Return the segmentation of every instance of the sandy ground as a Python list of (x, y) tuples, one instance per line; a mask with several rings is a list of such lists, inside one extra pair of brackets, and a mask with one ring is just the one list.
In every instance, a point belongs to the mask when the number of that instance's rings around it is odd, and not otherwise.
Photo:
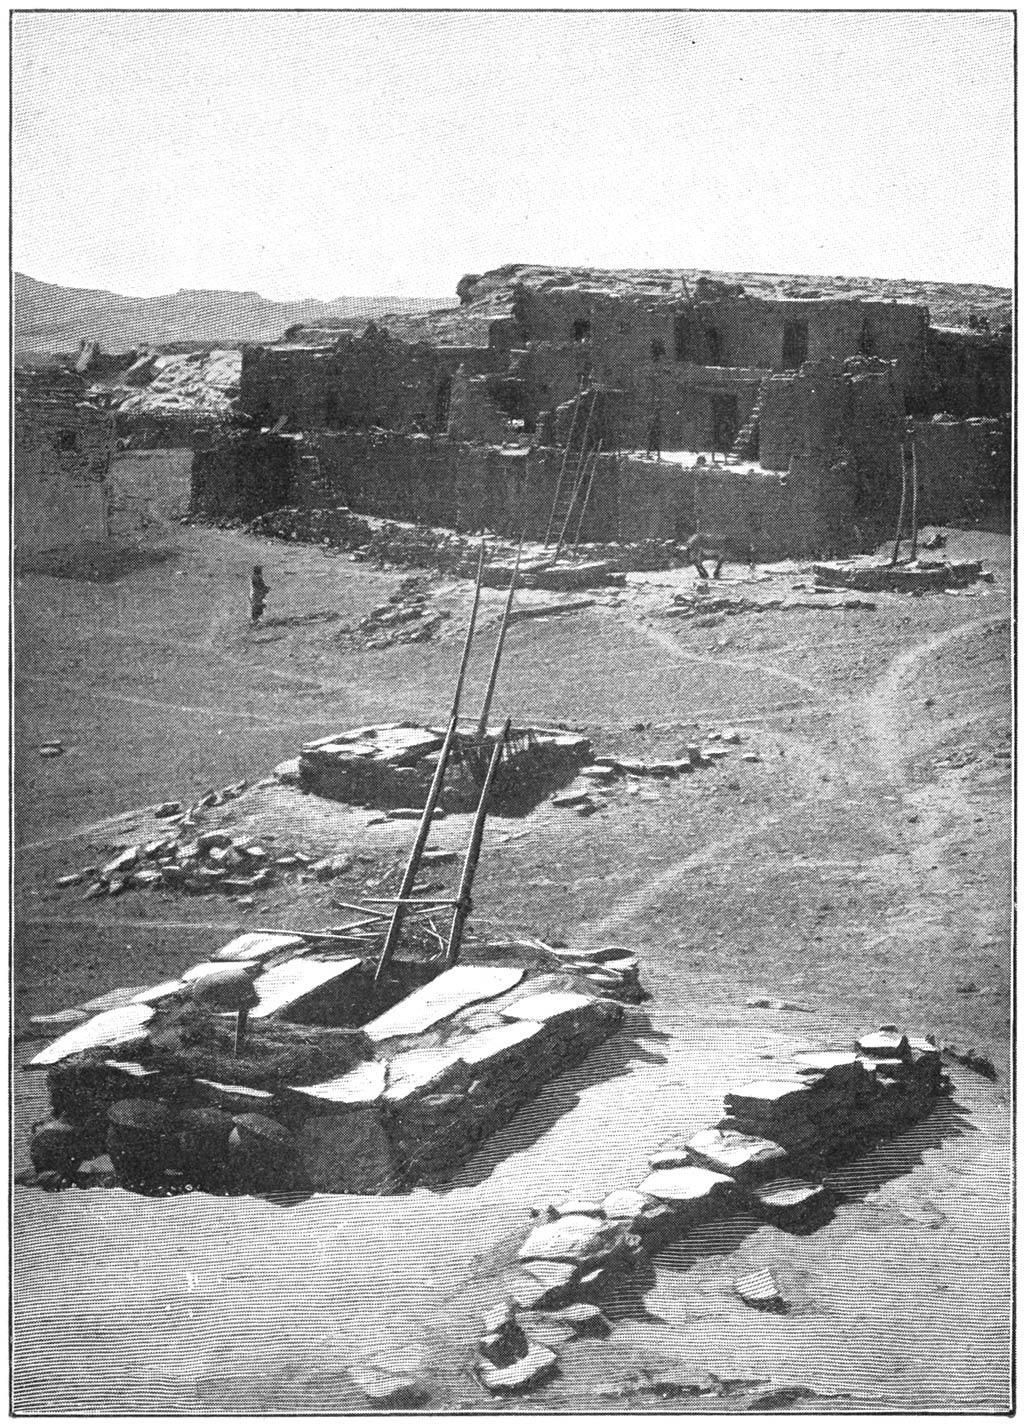
[[(667, 612), (692, 571), (647, 575), (579, 610), (513, 626), (495, 709), (586, 729), (599, 752), (643, 759), (676, 755), (697, 736), (732, 724), (744, 738), (717, 767), (673, 783), (624, 779), (588, 819), (546, 804), (526, 817), (492, 820), (476, 888), (475, 928), (566, 938), (603, 936), (637, 948), (652, 998), (613, 1040), (551, 1086), (442, 1190), (378, 1200), (319, 1195), (294, 1204), (194, 1196), (165, 1202), (116, 1191), (14, 1192), (15, 1405), (23, 1411), (323, 1411), (359, 1409), (346, 1368), (389, 1343), (424, 1356), (437, 1409), (686, 1410), (761, 1405), (799, 1410), (1004, 1410), (1009, 1392), (1009, 540), (951, 531), (948, 554), (984, 557), (996, 580), (950, 596), (875, 596), (875, 609), (810, 609), (684, 619)], [(367, 721), (446, 715), (469, 589), (433, 578), (432, 601), (452, 614), (436, 642), (369, 650), (355, 626), (408, 576), (307, 549), (152, 519), (149, 529), (121, 570), (22, 571), (16, 585), (16, 1023), (117, 986), (158, 980), (254, 924), (326, 925), (346, 918), (331, 904), (394, 874), (414, 829), (260, 789), (224, 810), (225, 819), (278, 830), (278, 840), (317, 854), (358, 849), (372, 860), (338, 883), (283, 882), (251, 908), (222, 897), (135, 893), (91, 903), (53, 883), (141, 826), (135, 808), (265, 773), (306, 739)], [(560, 1377), (527, 1401), (497, 1409), (467, 1373), (469, 1345), (537, 1201), (637, 1183), (649, 1153), (718, 1118), (723, 1091), (800, 1044), (842, 1043), (888, 1018), (983, 1050), (999, 1067), (997, 1082), (954, 1068), (955, 1093), (922, 1125), (839, 1173), (835, 1219), (806, 1238), (743, 1220), (668, 1248), (616, 1305), (611, 1338), (564, 1349)], [(766, 1264), (779, 1273), (791, 1312), (772, 1318), (743, 1307), (730, 1288), (738, 1275)], [(245, 577), (258, 560), (272, 589), (266, 626), (251, 631), (245, 612)], [(17, 1075), (18, 1144), (45, 1106), (39, 1076)], [(433, 842), (461, 845), (468, 819), (445, 818)], [(181, 497), (186, 463), (168, 460), (167, 505)], [(482, 695), (488, 639), (473, 662), (468, 703)], [(761, 992), (805, 1007), (794, 1012), (746, 1008)], [(495, 627), (503, 594), (487, 591), (485, 628)], [(41, 760), (35, 748), (59, 736), (64, 756)], [(723, 1395), (692, 1396), (714, 1374)], [(17, 1042), (19, 1063), (39, 1042)]]

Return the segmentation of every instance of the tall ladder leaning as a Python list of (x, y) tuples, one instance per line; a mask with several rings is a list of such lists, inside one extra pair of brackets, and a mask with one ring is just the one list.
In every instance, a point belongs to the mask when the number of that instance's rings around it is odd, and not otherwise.
[(456, 737), (461, 699), (472, 643), (481, 592), (485, 554), (485, 541), (480, 549), (475, 592), (449, 722), (419, 827), (400, 886), (397, 900), (375, 972), (374, 981), (378, 983), (391, 959), (401, 934), (406, 907), (405, 903), (418, 873), (423, 853), (428, 840), (433, 814), (440, 797), (453, 744)]
[(574, 439), (578, 416), (584, 393), (580, 387), (575, 402), (569, 432), (557, 481), (552, 505), (544, 539), (544, 548), (548, 545), (557, 510), (565, 473)]

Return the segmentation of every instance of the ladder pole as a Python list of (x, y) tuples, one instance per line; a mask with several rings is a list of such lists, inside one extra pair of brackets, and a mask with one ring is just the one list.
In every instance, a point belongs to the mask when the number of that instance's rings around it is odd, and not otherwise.
[(393, 913), (375, 972), (374, 981), (378, 983), (391, 959), (401, 934), (405, 910), (404, 901), (409, 895), (420, 868), (421, 860), (431, 828), (432, 818), (440, 797), (445, 779), (451, 749), (456, 738), (460, 704), (471, 650), (481, 591), (486, 547), (484, 539), (480, 548), (475, 592), (448, 726), (419, 826), (400, 885), (397, 904)]
[(576, 399), (567, 442), (565, 448), (543, 544), (544, 548), (548, 546), (551, 530), (557, 509), (565, 471), (572, 446), (574, 434), (583, 393), (580, 387)]
[(599, 393), (595, 392), (589, 413), (583, 438), (583, 449), (579, 464), (576, 470), (576, 478), (569, 504), (557, 543), (552, 563), (557, 560), (567, 532), (589, 460), (589, 452), (586, 444)]
[(583, 501), (575, 537), (572, 548), (576, 548), (580, 542), (583, 525), (591, 494), (600, 456), (602, 452), (603, 444), (602, 439), (598, 445), (593, 461), (592, 468)]
[(471, 890), (480, 855), (492, 786), (510, 733), (512, 719), (508, 718), (494, 747), (481, 793), (470, 840), (464, 861), (459, 889), (454, 908), (454, 915), (444, 961), (445, 968), (450, 968), (455, 964), (459, 954), (465, 924), (472, 909)]
[(496, 645), (487, 688), (478, 724), (477, 735), (480, 741), (485, 738), (490, 710), (495, 688), (513, 603), (520, 565), (524, 535), (523, 530), (520, 542)]

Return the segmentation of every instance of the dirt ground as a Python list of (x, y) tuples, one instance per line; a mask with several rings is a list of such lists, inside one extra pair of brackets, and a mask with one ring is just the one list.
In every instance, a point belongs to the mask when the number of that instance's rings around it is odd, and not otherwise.
[[(15, 1406), (24, 1411), (324, 1411), (360, 1409), (346, 1368), (390, 1342), (429, 1363), (436, 1410), (1005, 1410), (1009, 1395), (1010, 540), (1000, 534), (948, 531), (947, 556), (982, 558), (995, 580), (937, 596), (873, 595), (873, 608), (790, 608), (684, 617), (673, 596), (696, 585), (693, 570), (631, 576), (627, 588), (573, 597), (526, 592), (523, 604), (554, 609), (511, 626), (495, 712), (586, 731), (597, 753), (652, 761), (732, 726), (743, 736), (716, 765), (679, 780), (619, 779), (588, 818), (546, 802), (526, 816), (491, 820), (475, 892), (477, 933), (616, 941), (637, 950), (651, 1000), (628, 1016), (625, 1029), (491, 1140), (445, 1189), (380, 1200), (318, 1195), (294, 1205), (203, 1196), (151, 1201), (117, 1190), (14, 1193)], [(412, 577), (313, 549), (176, 523), (188, 486), (188, 452), (119, 461), (125, 532), (137, 499), (147, 518), (115, 559), (95, 550), (18, 571), (15, 586), (15, 1025), (122, 985), (152, 984), (254, 926), (325, 926), (347, 919), (334, 903), (394, 882), (414, 827), (260, 787), (217, 813), (313, 857), (347, 850), (367, 857), (340, 881), (285, 878), (254, 902), (140, 891), (90, 902), (54, 883), (149, 825), (139, 809), (244, 779), (257, 783), (306, 740), (365, 722), (446, 718), (471, 589), (429, 574), (421, 584), (442, 619), (426, 642), (373, 647), (364, 620)], [(978, 1050), (996, 1064), (997, 1080), (954, 1067), (955, 1093), (922, 1125), (840, 1172), (835, 1219), (806, 1238), (741, 1219), (665, 1250), (615, 1311), (607, 1341), (570, 1346), (551, 1385), (514, 1405), (489, 1401), (466, 1367), (479, 1311), (492, 1305), (533, 1203), (634, 1185), (652, 1152), (717, 1119), (722, 1093), (792, 1047), (841, 1043), (887, 1020)], [(731, 1291), (737, 1276), (765, 1265), (779, 1273), (791, 1311), (775, 1318), (745, 1308)], [(482, 637), (468, 678), (468, 712), (481, 697), (503, 592), (486, 590)], [(45, 1107), (39, 1076), (15, 1075), (19, 1138)], [(250, 628), (245, 585), (256, 561), (272, 590), (264, 624)], [(447, 816), (432, 837), (441, 850), (465, 844), (469, 819)], [(769, 574), (726, 565), (727, 590), (760, 593)], [(769, 571), (775, 587), (801, 582), (796, 565)], [(798, 1009), (748, 1008), (761, 996)], [(39, 1044), (18, 1038), (16, 1064)], [(63, 755), (38, 754), (54, 738)]]

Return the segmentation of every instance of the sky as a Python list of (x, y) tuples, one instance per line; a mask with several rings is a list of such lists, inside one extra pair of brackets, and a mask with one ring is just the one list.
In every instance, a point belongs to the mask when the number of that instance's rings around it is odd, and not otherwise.
[(276, 299), (354, 295), (447, 296), (461, 275), (515, 262), (612, 267), (666, 267), (884, 277), (1011, 285), (1013, 274), (1013, 20), (1002, 12), (598, 12), (15, 13), (12, 42), (13, 266), (43, 281), (144, 296), (191, 287), (254, 290)]

